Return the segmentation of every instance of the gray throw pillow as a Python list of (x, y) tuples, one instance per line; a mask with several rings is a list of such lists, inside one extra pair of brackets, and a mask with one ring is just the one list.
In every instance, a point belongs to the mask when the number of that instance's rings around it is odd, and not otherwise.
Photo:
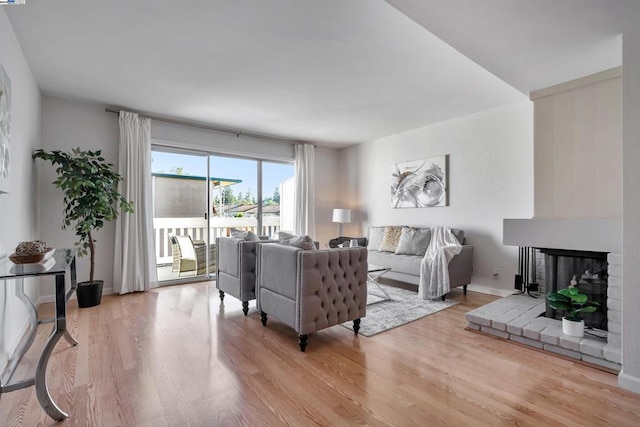
[(288, 240), (288, 245), (295, 247), (305, 250), (312, 250), (316, 249), (315, 243), (311, 237), (307, 235), (302, 236), (298, 236)]
[(278, 239), (280, 242), (281, 243), (288, 244), (288, 241), (298, 236), (295, 235), (287, 232), (281, 231), (278, 234)]
[(258, 236), (253, 232), (252, 231), (248, 231), (232, 228), (231, 231), (231, 236), (235, 238), (242, 239), (246, 241), (255, 241), (259, 240)]
[(414, 255), (419, 256), (424, 256), (430, 241), (431, 235), (431, 229), (417, 229), (408, 227), (404, 227), (394, 254)]
[(464, 244), (465, 236), (464, 230), (458, 229), (454, 229), (452, 228), (451, 230), (454, 235), (457, 239), (462, 246)]
[(372, 250), (379, 250), (383, 239), (385, 227), (383, 226), (371, 226), (369, 229), (369, 235), (367, 247)]

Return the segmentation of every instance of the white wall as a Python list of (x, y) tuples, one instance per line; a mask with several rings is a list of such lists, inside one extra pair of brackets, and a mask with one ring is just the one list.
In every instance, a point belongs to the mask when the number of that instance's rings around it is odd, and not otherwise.
[[(339, 200), (343, 206), (353, 209), (353, 223), (345, 226), (346, 235), (365, 235), (368, 225), (403, 225), (424, 226), (443, 225), (465, 229), (467, 243), (474, 246), (474, 264), (476, 273), (472, 279), (472, 285), (499, 289), (503, 291), (512, 291), (517, 267), (517, 248), (504, 246), (502, 242), (503, 218), (531, 217), (533, 212), (533, 128), (532, 105), (529, 100), (519, 103), (470, 115), (347, 148), (341, 150), (339, 170), (340, 182)], [(392, 209), (390, 205), (390, 173), (392, 164), (435, 156), (449, 154), (449, 207)], [(500, 268), (499, 279), (492, 278), (493, 268)]]
[(622, 214), (622, 81), (618, 68), (565, 83), (549, 89), (536, 91), (545, 95), (531, 94), (534, 104), (535, 126), (534, 182), (535, 194), (534, 213), (536, 218), (620, 218)]
[[(47, 151), (56, 150), (68, 150), (78, 147), (87, 150), (102, 150), (102, 155), (110, 162), (117, 165), (119, 132), (117, 115), (104, 112), (104, 106), (44, 96), (42, 100), (42, 148)], [(63, 192), (55, 187), (52, 183), (56, 178), (55, 169), (50, 163), (38, 160), (39, 179), (40, 225), (42, 238), (54, 246), (72, 248), (76, 240), (73, 227), (63, 231)], [(115, 235), (115, 223), (111, 222), (94, 235), (96, 242), (96, 280), (104, 280), (106, 292), (111, 292), (113, 281), (113, 259)], [(89, 256), (77, 259), (78, 282), (89, 280)]]
[(284, 161), (294, 159), (294, 145), (288, 142), (267, 140), (239, 135), (240, 136), (200, 128), (157, 121), (152, 121), (151, 136), (154, 143), (161, 143), (176, 147), (208, 151), (214, 151), (219, 154), (225, 154)]
[[(76, 147), (87, 149), (101, 149), (106, 159), (117, 165), (119, 132), (118, 118), (116, 114), (105, 112), (104, 106), (43, 96), (42, 107), (42, 121), (43, 149), (48, 150), (60, 149), (66, 150)], [(293, 144), (225, 134), (208, 130), (152, 121), (152, 137), (163, 143), (182, 147), (222, 153), (266, 158), (276, 160), (293, 160)], [(73, 230), (61, 230), (63, 215), (62, 192), (54, 187), (55, 171), (49, 164), (39, 161), (40, 178), (39, 187), (41, 237), (56, 247), (72, 247), (75, 240)], [(336, 204), (337, 149), (318, 147), (316, 151), (316, 239), (324, 243), (335, 235), (331, 219), (331, 210)], [(107, 223), (95, 236), (97, 241), (96, 278), (105, 281), (105, 293), (111, 293), (113, 280), (113, 260), (115, 223)], [(88, 280), (89, 263), (88, 257), (78, 258), (78, 277), (79, 281)]]
[(622, 302), (623, 310), (623, 338), (622, 349), (623, 367), (619, 377), (619, 385), (640, 394), (640, 335), (637, 330), (640, 323), (640, 311), (637, 306), (640, 301), (640, 264), (638, 260), (640, 256), (640, 193), (638, 189), (640, 181), (640, 112), (640, 29), (634, 34), (623, 34), (623, 41), (623, 146), (623, 288)]
[[(30, 157), (32, 152), (40, 143), (40, 93), (4, 10), (0, 6), (0, 61), (11, 81), (11, 110), (12, 116), (10, 142), (10, 173), (9, 194), (0, 194), (0, 258), (11, 253), (20, 241), (31, 240), (41, 237), (38, 231), (37, 216), (38, 208), (36, 204), (35, 192), (36, 182), (34, 165)], [(25, 329), (27, 322), (27, 312), (22, 303), (15, 296), (15, 286), (21, 282), (15, 281), (0, 282), (0, 371), (3, 369)], [(34, 280), (29, 278), (25, 283), (27, 293), (35, 303), (38, 299), (39, 291)]]

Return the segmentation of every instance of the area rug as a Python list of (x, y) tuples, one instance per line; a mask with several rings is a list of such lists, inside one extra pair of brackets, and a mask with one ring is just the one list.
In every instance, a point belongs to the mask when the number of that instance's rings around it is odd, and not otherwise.
[[(411, 322), (426, 316), (456, 305), (457, 301), (447, 300), (443, 301), (439, 300), (424, 300), (419, 297), (417, 292), (391, 286), (381, 285), (393, 300), (373, 303), (381, 299), (376, 294), (380, 294), (379, 290), (374, 286), (369, 286), (369, 291), (366, 317), (362, 319), (359, 334), (369, 337)], [(349, 321), (340, 325), (351, 330), (353, 329), (353, 322)]]

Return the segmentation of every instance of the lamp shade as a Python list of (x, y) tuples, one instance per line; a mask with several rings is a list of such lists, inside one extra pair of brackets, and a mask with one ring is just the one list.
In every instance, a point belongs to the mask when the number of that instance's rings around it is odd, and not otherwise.
[(351, 210), (349, 209), (333, 209), (333, 217), (332, 222), (341, 223), (350, 223), (351, 221)]

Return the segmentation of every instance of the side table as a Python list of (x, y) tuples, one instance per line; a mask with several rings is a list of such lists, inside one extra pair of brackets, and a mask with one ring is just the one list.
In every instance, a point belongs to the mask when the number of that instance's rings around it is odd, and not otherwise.
[[(77, 251), (73, 249), (57, 249), (51, 258), (45, 262), (30, 264), (13, 264), (7, 259), (0, 262), (0, 281), (29, 277), (46, 276), (55, 276), (55, 319), (38, 319), (37, 309), (24, 291), (24, 280), (16, 289), (16, 295), (26, 306), (29, 310), (29, 332), (24, 336), (0, 377), (0, 394), (13, 391), (35, 385), (36, 392), (40, 405), (48, 415), (56, 421), (60, 421), (68, 416), (52, 399), (46, 383), (46, 368), (53, 349), (62, 336), (73, 346), (79, 344), (69, 333), (66, 328), (66, 306), (69, 299), (77, 287), (76, 272), (76, 257)], [(35, 376), (15, 383), (10, 383), (13, 375), (22, 358), (34, 341), (38, 324), (54, 323), (54, 327), (41, 352), (37, 362)], [(65, 281), (67, 270), (70, 276), (70, 290), (66, 291)]]

